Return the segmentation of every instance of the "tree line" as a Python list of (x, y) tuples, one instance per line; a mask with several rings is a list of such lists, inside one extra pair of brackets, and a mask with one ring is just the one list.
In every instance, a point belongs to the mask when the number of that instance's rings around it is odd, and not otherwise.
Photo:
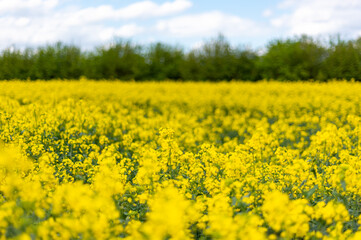
[(182, 81), (186, 80), (203, 81), (241, 80), (254, 81), (262, 79), (271, 79), (292, 81), (303, 80), (312, 80), (324, 81), (331, 79), (353, 79), (361, 81), (361, 38), (354, 40), (343, 40), (339, 38), (332, 40), (325, 44), (309, 36), (302, 36), (285, 39), (277, 39), (269, 42), (262, 54), (252, 49), (232, 46), (223, 36), (210, 40), (199, 48), (187, 51), (179, 47), (161, 43), (155, 43), (148, 46), (143, 46), (120, 40), (106, 46), (98, 47), (91, 51), (83, 51), (77, 46), (60, 43), (22, 50), (11, 48), (3, 50), (0, 55), (0, 79), (4, 80), (17, 79), (28, 79), (32, 80), (41, 79), (77, 79), (83, 76), (92, 79), (114, 79), (142, 81), (147, 80), (162, 80), (169, 79)]

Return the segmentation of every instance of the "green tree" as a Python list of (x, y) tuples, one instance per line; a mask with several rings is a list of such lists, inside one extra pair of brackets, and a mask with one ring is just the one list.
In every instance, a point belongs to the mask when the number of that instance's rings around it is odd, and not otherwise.
[(212, 40), (203, 45), (202, 49), (198, 52), (198, 56), (200, 64), (201, 70), (201, 78), (204, 80), (218, 81), (221, 80), (231, 80), (235, 75), (236, 67), (235, 63), (236, 61), (236, 57), (232, 48), (228, 41), (221, 35), (219, 35), (218, 38)]
[(327, 78), (345, 79), (349, 79), (353, 78), (357, 80), (361, 80), (361, 39), (354, 41), (345, 41), (339, 40), (335, 43), (336, 42), (331, 42), (331, 46), (329, 50), (329, 57), (325, 60), (324, 71)]
[(186, 54), (185, 56), (183, 66), (181, 69), (181, 73), (182, 79), (187, 80), (198, 81), (203, 79), (202, 72), (203, 74), (203, 72), (200, 60), (200, 57), (197, 50), (193, 50)]
[(184, 54), (182, 49), (174, 47), (164, 44), (160, 43), (156, 43), (151, 45), (145, 55), (147, 66), (147, 78), (150, 79), (162, 80), (167, 79), (172, 79), (177, 80), (182, 78), (182, 72), (181, 70), (183, 66), (184, 58)]
[(144, 58), (141, 54), (141, 47), (137, 45), (134, 45), (130, 42), (119, 41), (114, 44), (108, 47), (102, 47), (98, 48), (95, 54), (90, 55), (91, 58), (90, 61), (96, 72), (92, 72), (94, 75), (89, 76), (99, 79), (100, 78), (121, 79), (125, 80), (134, 79), (141, 79), (144, 74), (144, 65), (145, 63)]
[(260, 64), (262, 71), (262, 77), (269, 79), (292, 80), (305, 80), (318, 78), (322, 78), (322, 73), (320, 70), (324, 61), (327, 56), (327, 51), (323, 46), (310, 37), (304, 35), (298, 38), (283, 40), (276, 40), (269, 43), (267, 47), (267, 52), (262, 56)]
[(235, 51), (236, 57), (235, 64), (236, 64), (235, 68), (235, 72), (233, 77), (234, 79), (243, 80), (248, 80), (253, 81), (260, 80), (261, 78), (259, 67), (259, 60), (260, 58), (257, 53), (250, 49), (238, 49)]

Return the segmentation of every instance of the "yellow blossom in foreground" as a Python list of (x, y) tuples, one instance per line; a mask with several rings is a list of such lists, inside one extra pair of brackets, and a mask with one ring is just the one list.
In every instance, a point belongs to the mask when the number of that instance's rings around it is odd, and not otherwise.
[(247, 82), (213, 83), (146, 82), (140, 83), (100, 81), (48, 81), (21, 82), (16, 80), (0, 82), (0, 239), (256, 239), (360, 239), (361, 210), (361, 140), (361, 84), (344, 82), (314, 83)]

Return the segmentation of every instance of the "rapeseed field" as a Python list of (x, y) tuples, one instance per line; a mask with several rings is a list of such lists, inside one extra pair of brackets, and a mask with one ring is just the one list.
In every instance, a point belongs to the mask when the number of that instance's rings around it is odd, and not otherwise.
[(255, 83), (199, 83), (149, 82), (141, 83), (77, 81), (23, 82), (0, 82), (0, 239), (236, 239), (361, 239), (360, 223), (361, 197), (361, 84), (348, 82), (302, 83), (261, 82)]

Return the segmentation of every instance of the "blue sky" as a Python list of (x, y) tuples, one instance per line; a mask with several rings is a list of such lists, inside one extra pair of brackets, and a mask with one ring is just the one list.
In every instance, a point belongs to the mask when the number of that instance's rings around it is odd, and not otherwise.
[(302, 34), (307, 34), (320, 38), (332, 35), (339, 34), (345, 38), (356, 38), (361, 35), (361, 0), (259, 0), (255, 1), (233, 0), (212, 1), (200, 0), (139, 0), (134, 1), (126, 0), (121, 1), (111, 0), (8, 0), (0, 0), (0, 49), (14, 46), (18, 48), (32, 47), (61, 41), (78, 45), (85, 49), (91, 49), (96, 46), (107, 44), (118, 38), (128, 39), (141, 44), (146, 44), (159, 41), (172, 44), (177, 44), (186, 48), (195, 48), (200, 46), (206, 41), (221, 33), (234, 45), (240, 45), (258, 48), (263, 46), (272, 39), (290, 37)]

